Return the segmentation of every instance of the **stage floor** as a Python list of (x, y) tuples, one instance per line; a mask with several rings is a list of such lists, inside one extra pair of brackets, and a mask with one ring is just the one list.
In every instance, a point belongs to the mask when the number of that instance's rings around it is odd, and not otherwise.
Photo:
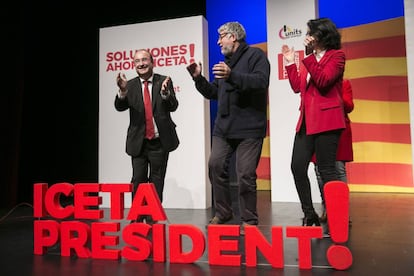
[[(283, 226), (284, 235), (283, 248), (284, 260), (284, 268), (273, 268), (265, 257), (258, 253), (257, 266), (247, 268), (244, 256), (244, 237), (237, 237), (243, 265), (237, 267), (227, 266), (209, 265), (207, 251), (208, 243), (202, 257), (192, 264), (177, 264), (152, 262), (151, 258), (146, 261), (129, 261), (125, 259), (113, 260), (86, 259), (60, 256), (60, 245), (50, 248), (46, 254), (39, 256), (33, 254), (33, 210), (30, 204), (21, 204), (12, 210), (3, 210), (0, 214), (0, 237), (1, 251), (0, 255), (1, 275), (44, 275), (77, 276), (86, 275), (90, 276), (117, 275), (229, 275), (339, 275), (395, 275), (402, 276), (414, 275), (414, 194), (392, 194), (350, 193), (350, 215), (352, 222), (349, 232), (349, 239), (346, 245), (352, 252), (353, 265), (345, 271), (337, 271), (330, 266), (326, 257), (326, 251), (332, 243), (331, 238), (316, 239), (312, 240), (312, 269), (299, 269), (298, 258), (298, 245), (296, 239), (286, 238), (285, 226), (300, 226), (302, 214), (298, 203), (287, 203), (271, 202), (269, 191), (258, 191), (258, 209), (260, 221), (259, 228), (268, 241), (271, 241), (270, 226)], [(170, 224), (191, 224), (203, 231), (206, 237), (205, 226), (212, 214), (212, 210), (165, 209), (168, 219), (166, 227)], [(183, 242), (185, 252), (191, 247), (191, 242)], [(121, 221), (121, 229), (130, 223), (126, 219)], [(120, 248), (125, 245), (120, 236)], [(231, 222), (238, 224), (238, 216)], [(320, 204), (315, 204), (316, 209), (320, 210)], [(235, 215), (239, 214), (235, 204)]]

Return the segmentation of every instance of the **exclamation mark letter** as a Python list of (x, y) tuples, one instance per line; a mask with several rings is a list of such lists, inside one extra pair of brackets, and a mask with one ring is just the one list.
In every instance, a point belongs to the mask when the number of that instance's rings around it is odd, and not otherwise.
[(348, 240), (349, 226), (349, 189), (347, 184), (341, 181), (330, 181), (324, 185), (324, 191), (328, 220), (328, 224), (332, 241), (335, 243), (328, 248), (327, 255), (328, 262), (336, 269), (341, 270), (346, 270), (352, 265), (353, 259), (350, 249), (343, 245), (339, 245), (344, 243)]
[(189, 44), (189, 48), (190, 56), (189, 64), (193, 63), (195, 62), (194, 55), (194, 50), (195, 46), (192, 42), (192, 44)]

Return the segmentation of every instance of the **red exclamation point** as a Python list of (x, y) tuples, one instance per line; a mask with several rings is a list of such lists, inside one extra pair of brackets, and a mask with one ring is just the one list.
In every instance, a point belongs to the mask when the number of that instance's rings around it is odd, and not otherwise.
[(194, 61), (195, 63), (194, 54), (194, 49), (195, 45), (192, 43), (193, 44), (189, 44), (190, 58), (189, 64), (193, 63)]
[(336, 269), (341, 270), (346, 270), (352, 265), (353, 259), (350, 249), (345, 246), (340, 244), (344, 243), (348, 240), (349, 224), (349, 189), (347, 184), (341, 181), (330, 181), (324, 185), (324, 189), (325, 201), (328, 219), (328, 224), (332, 241), (335, 243), (328, 248), (327, 255), (328, 262)]

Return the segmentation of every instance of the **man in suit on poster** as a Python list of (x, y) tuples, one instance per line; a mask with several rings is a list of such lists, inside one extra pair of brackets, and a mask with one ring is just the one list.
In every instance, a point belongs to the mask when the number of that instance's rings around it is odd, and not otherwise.
[[(134, 63), (138, 76), (128, 81), (123, 73), (118, 73), (116, 80), (119, 90), (115, 98), (115, 106), (116, 110), (121, 111), (129, 110), (130, 120), (127, 134), (126, 145), (126, 153), (131, 156), (133, 174), (131, 182), (133, 183), (133, 197), (139, 184), (147, 182), (154, 183), (159, 198), (162, 203), (163, 197), (164, 182), (168, 161), (169, 153), (177, 148), (179, 144), (179, 140), (176, 131), (176, 125), (171, 117), (171, 113), (178, 109), (178, 105), (171, 78), (153, 72), (153, 56), (145, 49), (136, 50), (134, 57)], [(150, 224), (153, 220), (148, 217), (140, 217), (137, 221), (145, 221)]]

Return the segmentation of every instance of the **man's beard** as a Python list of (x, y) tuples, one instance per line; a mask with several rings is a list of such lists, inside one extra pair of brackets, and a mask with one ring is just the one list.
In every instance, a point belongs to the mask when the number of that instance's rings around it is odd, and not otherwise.
[(221, 52), (224, 56), (228, 56), (232, 54), (232, 52), (234, 45), (230, 46), (224, 46), (221, 48)]

